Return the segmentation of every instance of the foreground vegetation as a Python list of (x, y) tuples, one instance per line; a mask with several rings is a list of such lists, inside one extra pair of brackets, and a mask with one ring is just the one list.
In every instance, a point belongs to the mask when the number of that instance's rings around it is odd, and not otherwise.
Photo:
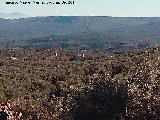
[(31, 120), (105, 120), (156, 120), (160, 119), (160, 65), (160, 48), (153, 48), (133, 53), (118, 53), (112, 54), (105, 52), (87, 51), (83, 51), (78, 54), (84, 54), (83, 57), (79, 55), (77, 56), (75, 51), (54, 50), (40, 49), (36, 50), (30, 49), (0, 49), (0, 101), (6, 105), (6, 111), (10, 111), (12, 119)]

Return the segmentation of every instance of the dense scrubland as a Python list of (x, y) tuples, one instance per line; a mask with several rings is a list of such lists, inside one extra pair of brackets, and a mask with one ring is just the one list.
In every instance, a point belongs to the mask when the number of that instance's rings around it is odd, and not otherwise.
[(33, 120), (137, 120), (160, 120), (160, 47), (155, 47), (135, 52), (117, 53), (110, 53), (102, 51), (76, 51), (40, 49), (0, 49), (0, 100), (3, 107), (4, 105), (10, 119)]

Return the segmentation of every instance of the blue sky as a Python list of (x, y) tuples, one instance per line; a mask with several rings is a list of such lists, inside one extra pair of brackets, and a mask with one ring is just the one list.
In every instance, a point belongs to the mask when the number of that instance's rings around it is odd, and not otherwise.
[[(26, 14), (32, 16), (59, 16), (68, 15), (88, 16), (92, 15), (99, 16), (156, 16), (160, 17), (160, 0), (73, 0), (75, 1), (75, 5), (29, 5), (5, 5), (5, 1), (21, 1), (19, 0), (0, 0), (0, 13), (13, 13), (17, 12)], [(38, 2), (45, 1), (53, 1), (51, 2), (60, 1), (64, 1), (62, 0), (20, 0), (23, 1), (40, 1)], [(69, 0), (65, 0), (67, 1)]]

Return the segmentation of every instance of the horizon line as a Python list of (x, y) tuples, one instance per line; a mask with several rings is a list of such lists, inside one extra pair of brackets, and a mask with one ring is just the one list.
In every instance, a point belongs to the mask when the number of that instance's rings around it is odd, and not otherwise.
[(140, 18), (151, 17), (151, 18), (156, 17), (160, 17), (160, 16), (137, 16), (139, 15), (135, 16), (127, 16), (123, 15), (125, 16), (121, 16), (107, 15), (93, 15), (95, 14), (89, 15), (64, 15), (66, 14), (62, 15), (31, 15), (24, 13), (18, 12), (8, 13), (0, 12), (0, 14), (8, 15), (15, 14), (21, 14), (27, 16), (25, 18), (40, 17), (121, 17), (125, 18), (130, 17), (135, 17), (136, 19), (136, 17)]

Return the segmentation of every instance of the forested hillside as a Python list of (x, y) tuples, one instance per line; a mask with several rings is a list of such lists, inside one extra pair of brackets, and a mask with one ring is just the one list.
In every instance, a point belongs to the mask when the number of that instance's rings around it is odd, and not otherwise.
[(6, 106), (5, 108), (10, 117), (11, 118), (27, 120), (116, 120), (159, 120), (160, 107), (160, 48), (157, 47), (134, 52), (114, 53), (116, 54), (100, 51), (79, 51), (77, 56), (77, 51), (71, 51), (60, 49), (55, 50), (51, 49), (0, 49), (0, 96), (1, 106)]

